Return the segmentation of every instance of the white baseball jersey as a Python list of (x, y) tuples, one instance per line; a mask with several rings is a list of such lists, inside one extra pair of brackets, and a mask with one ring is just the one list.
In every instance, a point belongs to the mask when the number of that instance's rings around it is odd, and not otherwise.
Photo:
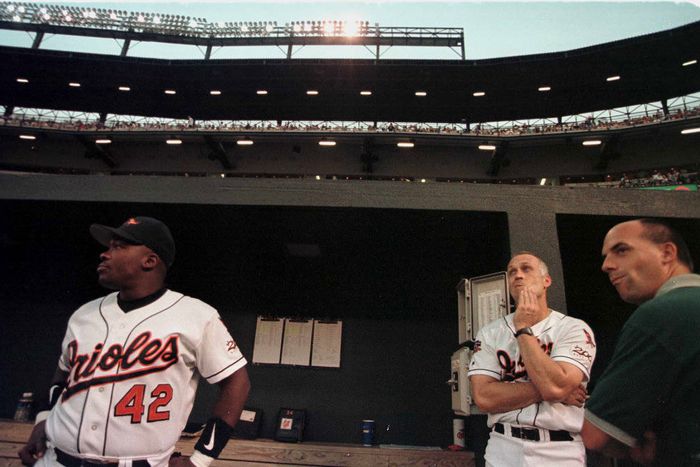
[[(501, 381), (529, 381), (521, 356), (517, 340), (514, 336), (513, 313), (485, 325), (477, 335), (474, 352), (470, 365), (468, 375), (486, 375)], [(543, 350), (555, 361), (573, 364), (583, 372), (585, 385), (590, 377), (590, 371), (595, 357), (596, 347), (592, 329), (583, 321), (552, 310), (548, 317), (532, 327), (534, 335), (538, 340)], [(584, 409), (573, 406), (543, 401), (523, 408), (501, 413), (488, 413), (488, 423), (490, 427), (496, 422), (556, 430), (564, 430), (578, 434), (583, 424)]]
[(148, 459), (152, 466), (166, 465), (191, 411), (200, 375), (210, 383), (219, 382), (244, 366), (246, 361), (214, 308), (196, 299), (168, 290), (154, 302), (126, 313), (118, 305), (116, 292), (82, 306), (70, 317), (58, 366), (68, 373), (67, 386), (47, 420), (46, 429), (48, 440), (56, 447), (69, 454), (95, 460), (115, 462), (119, 460)]

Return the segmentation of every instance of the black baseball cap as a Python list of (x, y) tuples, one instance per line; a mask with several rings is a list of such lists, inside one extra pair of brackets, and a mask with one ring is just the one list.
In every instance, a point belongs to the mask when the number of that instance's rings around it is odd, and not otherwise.
[(175, 244), (169, 228), (161, 221), (151, 217), (139, 216), (130, 218), (118, 227), (111, 227), (100, 224), (92, 224), (89, 230), (91, 235), (101, 244), (105, 246), (109, 246), (111, 240), (117, 238), (135, 245), (142, 245), (146, 246), (155, 252), (169, 268), (172, 264), (175, 256)]

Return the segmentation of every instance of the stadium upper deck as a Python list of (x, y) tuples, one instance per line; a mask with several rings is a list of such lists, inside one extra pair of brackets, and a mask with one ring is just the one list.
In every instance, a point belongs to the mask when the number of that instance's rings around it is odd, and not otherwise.
[[(392, 60), (324, 59), (164, 60), (8, 47), (1, 47), (0, 104), (8, 108), (25, 107), (154, 117), (240, 120), (476, 123), (494, 121), (558, 117), (651, 102), (661, 102), (700, 91), (700, 67), (697, 63), (700, 38), (700, 21), (678, 28), (604, 44), (562, 52), (482, 60)], [(39, 45), (41, 31), (37, 24), (19, 23), (6, 17), (0, 23), (0, 28), (34, 30)], [(74, 34), (118, 34), (111, 28), (85, 30), (81, 25), (61, 25), (62, 31)], [(131, 30), (128, 37), (152, 40), (172, 40), (172, 34)], [(443, 45), (459, 46), (459, 33)]]

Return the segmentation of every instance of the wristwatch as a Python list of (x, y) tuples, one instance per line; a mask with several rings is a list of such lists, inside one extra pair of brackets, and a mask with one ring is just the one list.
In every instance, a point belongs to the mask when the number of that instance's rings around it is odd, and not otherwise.
[(518, 337), (521, 335), (527, 335), (534, 336), (534, 334), (531, 328), (530, 327), (526, 327), (518, 330), (517, 330), (514, 335), (516, 339)]

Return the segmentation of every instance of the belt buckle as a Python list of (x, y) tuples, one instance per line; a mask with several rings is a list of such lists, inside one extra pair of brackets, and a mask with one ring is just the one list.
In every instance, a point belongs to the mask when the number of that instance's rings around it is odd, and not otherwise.
[(531, 428), (521, 427), (517, 429), (519, 429), (519, 437), (521, 440), (534, 441), (538, 442), (543, 439), (541, 435), (540, 429), (535, 427)]

